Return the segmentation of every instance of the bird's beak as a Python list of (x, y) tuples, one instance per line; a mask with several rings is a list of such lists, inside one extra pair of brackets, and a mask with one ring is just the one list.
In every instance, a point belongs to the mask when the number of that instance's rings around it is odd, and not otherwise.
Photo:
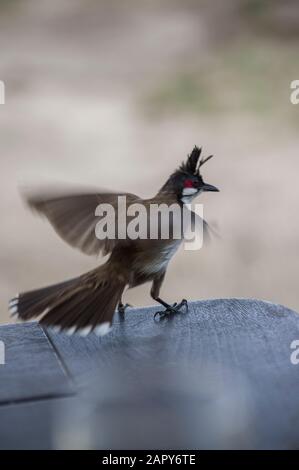
[(203, 187), (202, 185), (202, 190), (205, 191), (215, 192), (219, 192), (219, 189), (216, 187), (212, 185), (204, 183)]

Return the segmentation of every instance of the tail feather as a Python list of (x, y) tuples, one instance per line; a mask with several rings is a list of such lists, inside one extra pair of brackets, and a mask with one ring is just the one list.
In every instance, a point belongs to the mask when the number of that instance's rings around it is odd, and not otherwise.
[(12, 315), (16, 315), (22, 320), (27, 320), (41, 316), (40, 323), (46, 326), (54, 327), (58, 330), (63, 330), (70, 334), (77, 332), (84, 336), (93, 331), (99, 335), (107, 334), (110, 330), (116, 306), (120, 299), (126, 283), (111, 278), (107, 282), (104, 269), (101, 277), (101, 272), (98, 270), (71, 280), (36, 290), (19, 294), (18, 296), (11, 300), (9, 305)]
[(39, 316), (42, 312), (48, 308), (51, 303), (58, 299), (61, 294), (72, 284), (74, 280), (70, 280), (64, 282), (39, 289), (19, 294), (9, 302), (9, 308), (12, 315), (17, 315), (23, 320), (27, 320)]

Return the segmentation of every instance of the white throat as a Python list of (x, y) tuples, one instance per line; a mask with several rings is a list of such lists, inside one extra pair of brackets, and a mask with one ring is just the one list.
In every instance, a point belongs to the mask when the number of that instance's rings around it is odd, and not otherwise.
[(193, 188), (184, 188), (182, 192), (182, 194), (181, 201), (185, 204), (190, 204), (193, 199), (199, 192), (197, 189)]

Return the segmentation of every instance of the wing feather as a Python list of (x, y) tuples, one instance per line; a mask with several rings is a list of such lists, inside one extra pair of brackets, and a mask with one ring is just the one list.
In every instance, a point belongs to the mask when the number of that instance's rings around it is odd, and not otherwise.
[(129, 193), (124, 193), (120, 194), (109, 192), (104, 193), (91, 193), (65, 194), (59, 195), (41, 193), (37, 194), (25, 195), (26, 202), (30, 207), (41, 215), (45, 216), (51, 224), (58, 235), (70, 245), (89, 255), (107, 254), (111, 252), (118, 243), (124, 243), (126, 240), (112, 240), (107, 238), (103, 240), (98, 239), (95, 232), (96, 226), (100, 219), (95, 214), (96, 209), (99, 204), (112, 204), (117, 218), (118, 202), (118, 196), (126, 196), (127, 204), (131, 204), (141, 200), (137, 196)]

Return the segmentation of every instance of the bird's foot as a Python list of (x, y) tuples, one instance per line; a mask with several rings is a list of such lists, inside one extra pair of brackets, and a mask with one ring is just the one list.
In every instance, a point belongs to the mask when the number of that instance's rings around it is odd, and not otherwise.
[(164, 318), (169, 318), (176, 314), (181, 313), (181, 309), (184, 308), (187, 313), (188, 311), (188, 303), (186, 299), (183, 299), (179, 304), (175, 303), (171, 306), (169, 306), (163, 311), (157, 311), (154, 315), (154, 317), (155, 321), (158, 316), (159, 320), (166, 319)]
[(124, 319), (125, 315), (125, 311), (128, 307), (132, 307), (133, 306), (127, 303), (125, 305), (121, 303), (119, 303), (118, 306), (117, 310), (121, 319)]

